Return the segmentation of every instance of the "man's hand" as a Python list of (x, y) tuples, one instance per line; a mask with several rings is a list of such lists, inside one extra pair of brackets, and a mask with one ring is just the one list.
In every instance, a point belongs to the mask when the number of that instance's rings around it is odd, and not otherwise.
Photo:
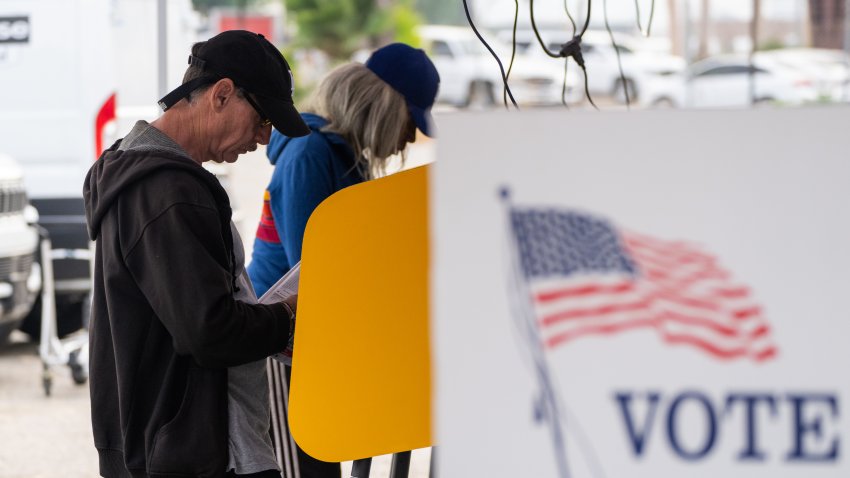
[(296, 314), (297, 304), (297, 294), (296, 294), (292, 296), (291, 296), (283, 301), (289, 308), (292, 312), (293, 316)]
[(289, 336), (287, 345), (282, 354), (290, 360), (290, 362), (283, 362), (287, 364), (291, 364), (294, 343), (295, 321), (297, 302), (297, 294), (288, 298), (281, 302), (290, 314), (289, 320), (290, 326)]

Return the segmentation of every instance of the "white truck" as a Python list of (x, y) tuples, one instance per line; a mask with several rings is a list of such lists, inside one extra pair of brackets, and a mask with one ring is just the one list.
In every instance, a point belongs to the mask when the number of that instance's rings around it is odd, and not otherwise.
[[(84, 176), (101, 152), (127, 131), (137, 119), (153, 120), (158, 114), (156, 105), (163, 82), (169, 89), (179, 84), (198, 24), (189, 0), (1, 0), (0, 8), (0, 152), (11, 156), (23, 167), (27, 194), (39, 213), (39, 224), (48, 230), (54, 249), (84, 249), (89, 247), (82, 196)], [(91, 282), (89, 261), (76, 259), (58, 259), (53, 261), (59, 336), (80, 329)], [(32, 336), (38, 336), (38, 313), (33, 313), (21, 328)], [(159, 29), (159, 5), (167, 5), (165, 28)], [(166, 33), (167, 48), (160, 49), (159, 37), (162, 32)], [(165, 81), (160, 80), (161, 65), (169, 65)]]

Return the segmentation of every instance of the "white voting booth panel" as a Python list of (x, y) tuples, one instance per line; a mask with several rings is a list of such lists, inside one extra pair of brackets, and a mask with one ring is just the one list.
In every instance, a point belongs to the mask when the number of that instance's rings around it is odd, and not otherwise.
[(850, 142), (847, 108), (695, 112), (588, 112), (544, 111), (444, 115), (438, 118), (440, 138), (431, 184), (433, 268), (432, 280), (436, 431), (440, 477), (843, 477), (850, 476), (847, 454), (850, 435), (848, 366), (850, 362)]

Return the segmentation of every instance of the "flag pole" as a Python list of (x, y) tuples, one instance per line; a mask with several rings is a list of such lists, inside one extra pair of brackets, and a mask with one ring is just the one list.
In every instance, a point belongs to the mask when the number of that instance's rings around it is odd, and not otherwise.
[(511, 281), (509, 289), (515, 308), (514, 318), (532, 360), (538, 387), (538, 395), (535, 400), (534, 409), (535, 421), (544, 422), (548, 425), (559, 478), (570, 478), (564, 433), (561, 426), (564, 422), (550, 371), (542, 341), (530, 300), (530, 294), (526, 286), (517, 256), (517, 244), (511, 217), (512, 207), (509, 188), (503, 186), (499, 192), (507, 221), (509, 248)]

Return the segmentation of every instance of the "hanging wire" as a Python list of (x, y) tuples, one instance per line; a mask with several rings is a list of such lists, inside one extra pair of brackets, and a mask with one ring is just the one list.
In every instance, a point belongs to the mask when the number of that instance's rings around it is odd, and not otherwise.
[(647, 24), (646, 33), (643, 29), (641, 23), (641, 16), (640, 11), (639, 0), (635, 0), (636, 21), (638, 30), (643, 37), (649, 37), (653, 20), (655, 8), (655, 0), (652, 0), (650, 10), (649, 16)]
[(585, 67), (581, 64), (581, 68), (583, 72), (584, 80), (585, 94), (588, 100), (593, 107), (597, 110), (599, 110), (599, 109), (592, 99), (589, 92), (587, 72)]
[[(566, 98), (568, 71), (569, 57), (564, 58), (564, 75), (562, 87), (561, 98), (562, 103), (568, 110), (569, 108)], [(565, 12), (571, 24), (572, 28), (572, 36), (575, 37), (577, 31), (577, 27), (574, 19), (569, 10), (567, 0), (563, 0), (563, 4)]]
[(590, 20), (591, 14), (591, 12), (592, 0), (587, 0), (587, 10), (585, 22), (581, 32), (578, 36), (583, 36), (586, 31), (588, 28)]
[(569, 62), (569, 58), (564, 58), (564, 75), (561, 96), (561, 100), (564, 107), (570, 109), (566, 99), (567, 84), (568, 66)]
[(515, 0), (515, 13), (512, 32), (512, 50), (510, 63), (505, 77), (503, 92), (503, 101), (506, 108), (508, 107), (507, 102), (507, 86), (512, 69), (515, 57), (516, 51), (516, 38), (518, 17), (519, 5), (518, 0)]
[(634, 0), (635, 9), (636, 15), (636, 23), (638, 30), (640, 34), (645, 36), (641, 23), (641, 18), (640, 11), (639, 0)]
[(564, 9), (567, 16), (571, 24), (572, 28), (572, 35), (575, 36), (577, 29), (577, 27), (574, 19), (570, 12), (568, 7), (567, 0), (564, 0), (563, 3)]
[(655, 7), (655, 0), (652, 0), (651, 4), (649, 17), (647, 25), (646, 36), (647, 37), (649, 37), (651, 33), (651, 29), (653, 22)]
[(547, 55), (553, 58), (560, 58), (563, 56), (558, 52), (554, 52), (550, 51), (545, 43), (542, 38), (536, 25), (534, 13), (534, 0), (530, 0), (529, 5), (530, 15), (532, 28), (540, 46)]
[(627, 110), (630, 110), (630, 100), (628, 88), (622, 66), (619, 48), (614, 38), (613, 32), (609, 23), (607, 11), (607, 0), (603, 0), (603, 14), (605, 26), (609, 35), (611, 42), (616, 54), (617, 62), (620, 75), (620, 80), (624, 91)]
[(537, 27), (534, 14), (534, 0), (529, 0), (529, 6), (532, 28), (539, 43), (544, 52), (549, 56), (553, 58), (567, 58), (572, 57), (581, 68), (585, 78), (585, 94), (588, 100), (593, 107), (598, 110), (589, 92), (587, 76), (587, 72), (581, 52), (581, 38), (588, 28), (590, 19), (592, 0), (587, 0), (587, 13), (584, 25), (581, 32), (570, 40), (562, 45), (560, 51), (556, 52), (550, 51), (541, 36)]
[(481, 42), (494, 58), (498, 64), (503, 82), (505, 90), (515, 108), (519, 109), (508, 84), (504, 68), (498, 56), (484, 39), (476, 28), (469, 12), (467, 0), (462, 0), (463, 2), (464, 10), (469, 24), (475, 34)]

